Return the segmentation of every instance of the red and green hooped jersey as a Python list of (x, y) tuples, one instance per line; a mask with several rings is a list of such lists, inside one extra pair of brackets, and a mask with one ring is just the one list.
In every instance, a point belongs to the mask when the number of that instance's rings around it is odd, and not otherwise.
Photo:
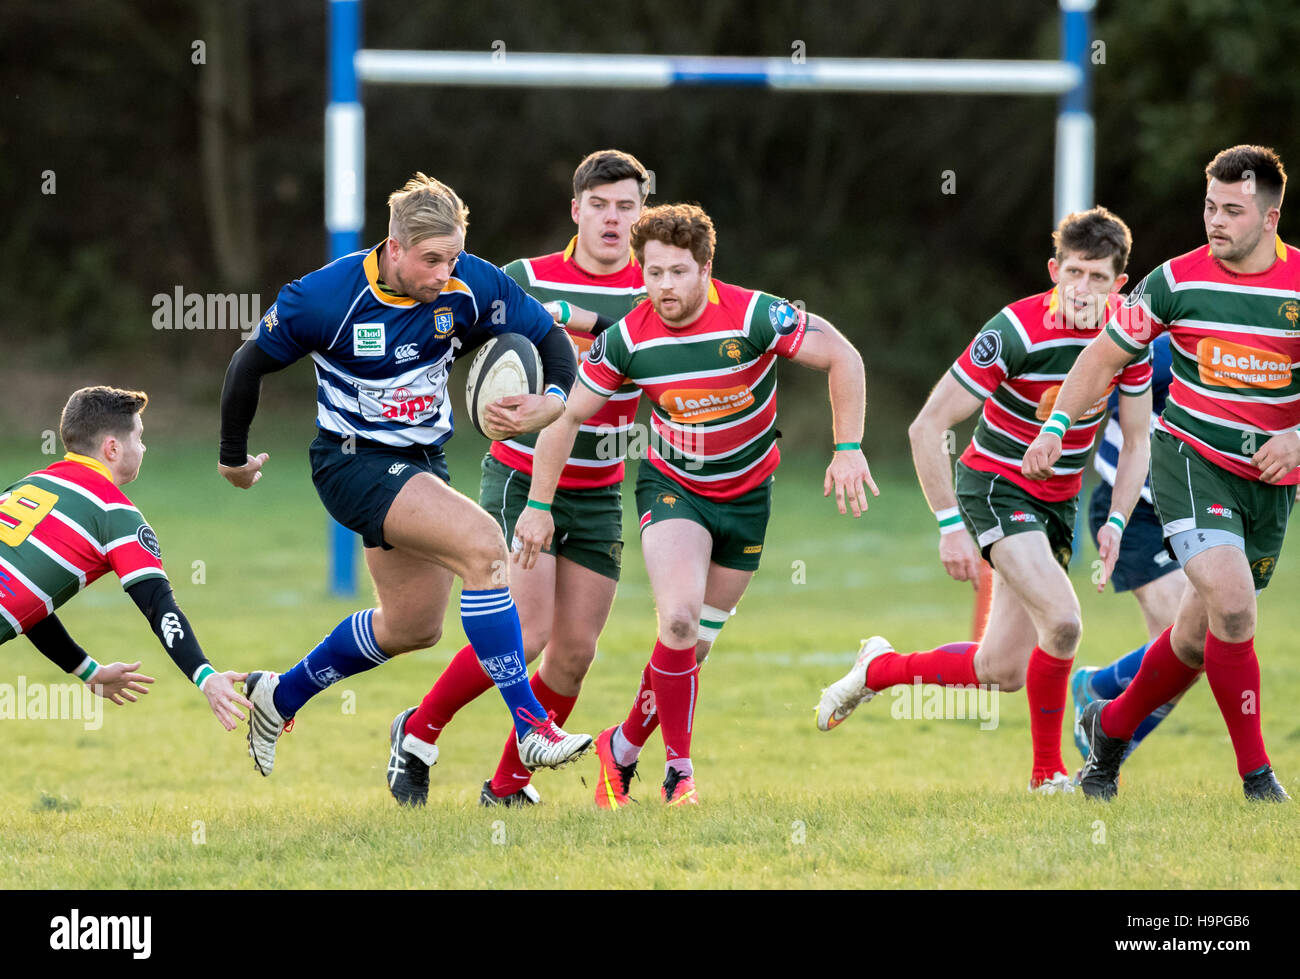
[(1048, 502), (1066, 501), (1080, 493), (1084, 467), (1098, 430), (1107, 415), (1107, 397), (1117, 384), (1122, 394), (1138, 395), (1150, 387), (1153, 373), (1147, 351), (1134, 351), (1135, 359), (1122, 369), (1099, 401), (1088, 408), (1062, 438), (1062, 456), (1053, 467), (1054, 475), (1039, 482), (1020, 473), (1024, 454), (1053, 409), (1063, 381), (1082, 350), (1103, 328), (1082, 329), (1068, 326), (1059, 312), (1056, 288), (1009, 304), (986, 324), (950, 369), (951, 375), (968, 391), (984, 401), (981, 417), (961, 461), (974, 470), (1000, 474), (1036, 498)]
[(115, 572), (124, 588), (148, 578), (166, 579), (156, 536), (137, 509), (111, 480), (106, 469), (99, 461), (71, 453), (62, 460), (23, 478), (0, 493), (0, 642), (8, 641), (48, 615), (107, 572)]
[[(1172, 357), (1172, 382), (1158, 426), (1187, 444), (1203, 458), (1244, 479), (1259, 480), (1260, 474), (1249, 459), (1271, 436), (1300, 427), (1300, 301), (1300, 251), (1277, 240), (1277, 260), (1263, 273), (1241, 274), (1228, 271), (1214, 257), (1208, 245), (1165, 262), (1142, 281), (1108, 323), (1107, 332), (1124, 350), (1141, 351), (1160, 333), (1169, 332)], [(1284, 486), (1300, 482), (1299, 468), (1279, 481)]]
[(794, 358), (803, 342), (807, 315), (785, 299), (712, 280), (705, 312), (685, 329), (671, 330), (646, 301), (597, 338), (578, 373), (579, 380), (599, 395), (609, 397), (630, 381), (647, 394), (652, 412), (648, 460), (660, 473), (687, 489), (712, 500), (733, 500), (758, 486), (778, 467), (780, 456), (776, 441), (776, 356)]
[[(576, 244), (575, 237), (564, 251), (537, 258), (515, 260), (502, 269), (531, 296), (543, 303), (560, 299), (615, 320), (621, 319), (646, 297), (641, 268), (634, 258), (620, 272), (604, 275), (589, 273), (578, 265), (573, 257)], [(598, 413), (582, 425), (559, 481), (559, 489), (597, 488), (621, 482), (624, 476), (624, 460), (640, 397), (640, 389), (629, 383), (614, 393)], [(537, 435), (530, 434), (492, 443), (489, 454), (504, 464), (531, 476)], [(582, 362), (596, 337), (585, 331), (566, 327)]]

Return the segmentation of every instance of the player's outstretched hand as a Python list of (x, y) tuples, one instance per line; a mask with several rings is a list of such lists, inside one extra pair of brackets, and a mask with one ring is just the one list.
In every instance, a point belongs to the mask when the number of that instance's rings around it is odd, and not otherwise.
[(485, 425), (500, 437), (510, 437), (540, 430), (559, 418), (564, 410), (564, 405), (556, 396), (525, 394), (508, 396), (491, 403), (483, 411)]
[(1097, 538), (1098, 544), (1098, 550), (1102, 563), (1101, 575), (1097, 585), (1098, 593), (1102, 592), (1113, 571), (1119, 555), (1122, 533), (1112, 523), (1107, 523), (1100, 528)]
[(959, 532), (940, 535), (939, 551), (942, 564), (949, 576), (958, 581), (970, 581), (977, 590), (980, 576), (982, 560), (978, 549), (964, 528)]
[(227, 731), (235, 730), (237, 722), (245, 720), (245, 714), (239, 711), (236, 704), (252, 710), (252, 704), (234, 688), (234, 683), (245, 680), (249, 674), (232, 671), (221, 673), (214, 673), (203, 682), (202, 690), (208, 701), (212, 712)]
[(879, 491), (871, 475), (867, 461), (861, 450), (841, 450), (835, 452), (824, 477), (824, 497), (829, 496), (833, 486), (839, 514), (847, 514), (846, 497), (854, 516), (858, 517), (869, 508), (864, 485), (868, 487), (874, 496), (879, 496)]
[(1300, 432), (1293, 430), (1273, 436), (1252, 456), (1252, 462), (1261, 472), (1261, 481), (1271, 484), (1275, 484), (1285, 477), (1300, 464)]
[(141, 662), (130, 664), (115, 662), (101, 665), (86, 683), (96, 694), (120, 705), (126, 702), (136, 702), (137, 698), (134, 693), (147, 694), (149, 689), (141, 684), (152, 684), (155, 678), (135, 672), (141, 666)]
[(1062, 455), (1062, 443), (1059, 437), (1051, 433), (1040, 433), (1029, 446), (1022, 463), (1022, 473), (1027, 477), (1038, 480), (1045, 480), (1053, 475), (1052, 465)]
[(238, 467), (232, 467), (218, 464), (218, 472), (233, 485), (242, 489), (248, 489), (262, 477), (261, 469), (269, 457), (269, 453), (262, 453), (256, 456), (249, 455), (245, 465)]
[(530, 570), (534, 565), (539, 553), (550, 544), (554, 531), (554, 522), (550, 512), (531, 507), (525, 507), (516, 522), (511, 548), (514, 563), (521, 564), (523, 570)]

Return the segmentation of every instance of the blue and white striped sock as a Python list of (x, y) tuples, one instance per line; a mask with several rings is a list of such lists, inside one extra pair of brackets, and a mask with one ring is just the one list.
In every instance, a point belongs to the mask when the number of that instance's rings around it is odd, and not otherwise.
[(517, 611), (508, 588), (485, 590), (463, 590), (461, 596), (461, 615), (463, 627), (476, 655), (509, 707), (518, 738), (522, 738), (532, 728), (524, 714), (540, 719), (546, 718), (546, 711), (537, 700), (530, 686), (523, 651), (522, 635)]
[(286, 719), (293, 717), (309, 699), (339, 680), (360, 673), (387, 662), (390, 657), (381, 650), (375, 639), (372, 622), (375, 609), (369, 609), (347, 617), (309, 653), (293, 667), (282, 675), (273, 695), (275, 709)]

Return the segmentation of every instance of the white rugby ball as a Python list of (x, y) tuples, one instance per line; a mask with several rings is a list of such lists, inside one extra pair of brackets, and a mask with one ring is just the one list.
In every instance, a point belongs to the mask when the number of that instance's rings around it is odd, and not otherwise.
[(508, 437), (497, 433), (486, 425), (483, 415), (485, 407), (503, 397), (525, 394), (540, 394), (542, 387), (542, 368), (540, 356), (535, 346), (524, 336), (514, 333), (506, 333), (488, 340), (478, 351), (470, 365), (467, 382), (466, 405), (472, 423), (479, 432), (490, 439), (499, 440)]

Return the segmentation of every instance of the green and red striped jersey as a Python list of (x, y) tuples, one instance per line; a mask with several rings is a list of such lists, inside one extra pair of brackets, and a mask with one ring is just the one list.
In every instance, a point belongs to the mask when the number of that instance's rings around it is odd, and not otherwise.
[(106, 468), (97, 460), (70, 452), (65, 458), (14, 483), (0, 494), (0, 642), (8, 641), (50, 614), (104, 574), (113, 570), (124, 588), (148, 578), (166, 579), (156, 536), (137, 509), (112, 481)]
[(782, 298), (712, 280), (704, 313), (684, 329), (670, 329), (646, 301), (597, 338), (578, 373), (579, 380), (598, 395), (610, 397), (630, 381), (646, 393), (651, 405), (651, 438), (646, 460), (661, 473), (692, 492), (713, 500), (733, 500), (763, 483), (781, 460), (776, 442), (776, 356), (794, 358), (803, 342), (807, 314)]
[[(618, 321), (646, 297), (641, 269), (634, 257), (619, 273), (593, 274), (580, 267), (574, 259), (576, 236), (564, 251), (537, 258), (515, 260), (502, 269), (531, 296), (543, 303), (562, 300)], [(632, 383), (615, 392), (597, 414), (583, 424), (558, 482), (559, 489), (597, 488), (621, 482), (624, 476), (624, 460), (640, 397), (640, 390)], [(504, 464), (531, 476), (537, 434), (529, 434), (491, 443), (490, 454)], [(582, 362), (596, 337), (588, 332), (565, 326)]]
[[(1142, 281), (1107, 324), (1108, 333), (1124, 350), (1141, 351), (1162, 332), (1170, 333), (1173, 377), (1158, 426), (1187, 444), (1203, 458), (1243, 478), (1257, 480), (1261, 477), (1250, 458), (1270, 437), (1300, 427), (1300, 379), (1294, 370), (1300, 359), (1300, 251), (1277, 240), (1277, 260), (1265, 272), (1240, 275), (1223, 267), (1207, 245), (1165, 262)], [(1300, 482), (1299, 468), (1278, 482), (1286, 486)]]
[(1021, 473), (1024, 454), (1052, 412), (1062, 383), (1080, 353), (1103, 327), (1085, 329), (1068, 326), (1058, 309), (1058, 294), (1055, 288), (1020, 300), (1005, 307), (985, 325), (950, 369), (950, 374), (968, 391), (984, 401), (981, 417), (961, 461), (972, 469), (1002, 475), (1037, 499), (1052, 503), (1067, 500), (1080, 493), (1085, 463), (1101, 423), (1107, 416), (1107, 398), (1117, 384), (1122, 394), (1139, 395), (1150, 387), (1152, 375), (1149, 353), (1135, 350), (1133, 360), (1118, 373), (1105, 394), (1072, 425), (1062, 440), (1062, 454), (1048, 480), (1032, 480)]

